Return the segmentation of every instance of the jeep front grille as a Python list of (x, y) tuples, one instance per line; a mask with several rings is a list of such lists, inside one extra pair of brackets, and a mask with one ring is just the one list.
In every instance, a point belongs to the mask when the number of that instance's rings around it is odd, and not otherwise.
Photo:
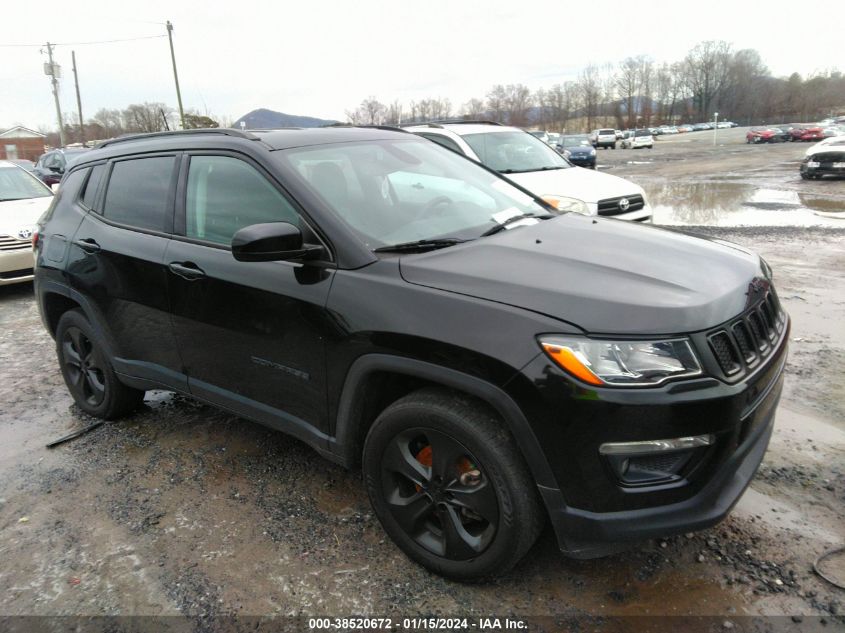
[(728, 324), (708, 333), (707, 338), (711, 350), (722, 372), (729, 377), (733, 377), (750, 368), (754, 367), (770, 355), (787, 321), (773, 289), (769, 289), (764, 298), (740, 317)]

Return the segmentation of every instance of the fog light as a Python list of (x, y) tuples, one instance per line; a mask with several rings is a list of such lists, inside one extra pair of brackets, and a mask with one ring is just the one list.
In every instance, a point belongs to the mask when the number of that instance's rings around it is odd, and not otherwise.
[(670, 439), (652, 440), (631, 442), (605, 443), (599, 447), (599, 451), (604, 457), (621, 484), (628, 486), (649, 485), (673, 482), (681, 479), (681, 473), (694, 457), (714, 442), (714, 435), (702, 435)]

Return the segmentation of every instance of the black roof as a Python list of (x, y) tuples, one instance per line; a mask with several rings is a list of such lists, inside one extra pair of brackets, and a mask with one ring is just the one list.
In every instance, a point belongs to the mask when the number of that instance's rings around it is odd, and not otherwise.
[(364, 126), (331, 126), (319, 128), (305, 128), (297, 130), (279, 130), (257, 131), (253, 133), (264, 143), (274, 150), (313, 145), (373, 140), (404, 138), (402, 139), (416, 138), (402, 130), (388, 127)]
[(139, 147), (142, 143), (145, 149), (153, 145), (169, 148), (179, 145), (192, 146), (199, 141), (205, 145), (215, 141), (246, 141), (259, 142), (269, 149), (274, 150), (296, 147), (363, 140), (372, 140), (401, 137), (408, 138), (408, 133), (401, 129), (384, 126), (331, 126), (319, 128), (290, 128), (263, 130), (240, 130), (225, 128), (168, 131), (124, 136), (102, 142), (94, 149)]

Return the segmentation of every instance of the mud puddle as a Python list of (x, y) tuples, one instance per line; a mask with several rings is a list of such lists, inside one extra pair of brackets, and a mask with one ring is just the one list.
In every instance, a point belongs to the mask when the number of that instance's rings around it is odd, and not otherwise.
[[(822, 226), (845, 227), (845, 198), (821, 196), (794, 191), (760, 187), (742, 182), (701, 182), (687, 181), (674, 183), (643, 183), (647, 198), (652, 204), (654, 223), (668, 225), (754, 226)], [(841, 192), (845, 195), (845, 184)]]

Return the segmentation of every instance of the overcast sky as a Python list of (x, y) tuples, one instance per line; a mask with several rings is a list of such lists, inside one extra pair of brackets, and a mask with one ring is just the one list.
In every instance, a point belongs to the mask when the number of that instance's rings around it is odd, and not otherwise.
[(58, 42), (54, 55), (64, 71), (60, 94), (63, 112), (76, 112), (70, 50), (76, 50), (84, 113), (88, 118), (101, 108), (122, 108), (133, 102), (158, 101), (177, 106), (166, 37), (91, 46), (76, 43), (166, 34), (164, 21), (171, 20), (185, 108), (236, 118), (260, 106), (289, 113), (341, 119), (364, 98), (372, 94), (384, 102), (447, 96), (455, 108), (472, 97), (483, 97), (494, 83), (523, 83), (534, 89), (572, 78), (586, 63), (615, 63), (628, 56), (646, 54), (658, 61), (676, 61), (700, 40), (725, 39), (738, 48), (756, 48), (776, 76), (825, 70), (845, 57), (830, 54), (842, 50), (840, 1), (804, 0), (795, 11), (776, 10), (751, 0), (713, 1), (704, 3), (649, 1), (564, 2), (560, 0), (383, 2), (378, 0), (181, 2), (152, 0), (130, 3), (77, 0), (52, 7), (25, 2), (3, 3), (3, 39), (0, 43), (0, 129), (19, 124), (31, 127), (55, 127), (55, 111), (39, 48), (8, 45)]

